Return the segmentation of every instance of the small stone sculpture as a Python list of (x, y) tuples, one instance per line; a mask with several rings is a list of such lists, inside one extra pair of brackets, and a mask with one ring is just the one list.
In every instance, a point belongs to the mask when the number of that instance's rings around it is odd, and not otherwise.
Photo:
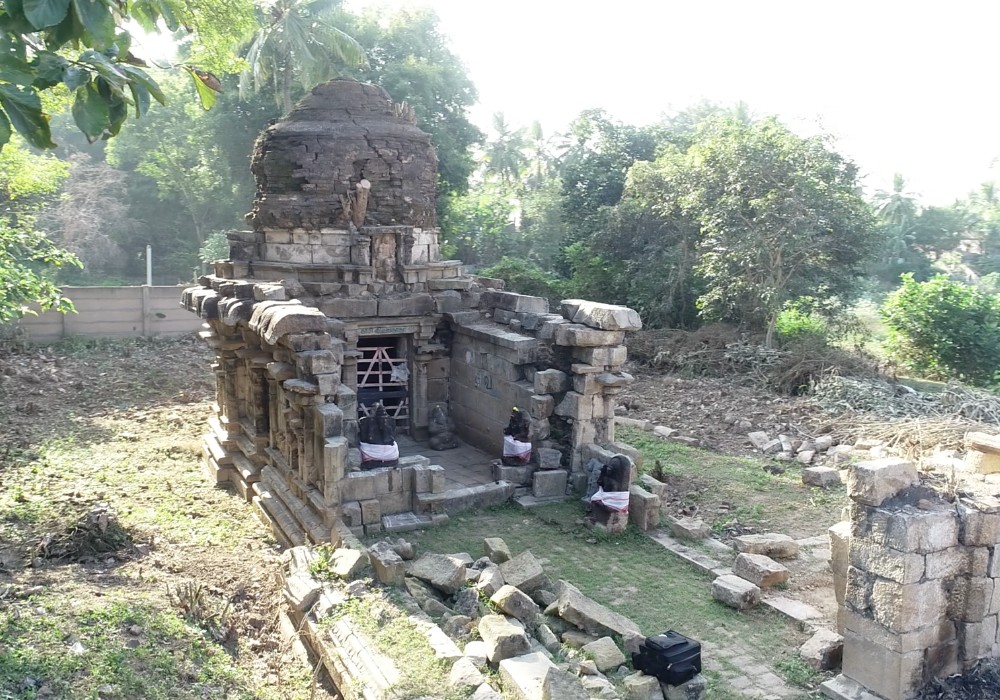
[(398, 465), (399, 452), (395, 437), (395, 429), (393, 421), (389, 416), (383, 405), (378, 403), (373, 414), (365, 417), (360, 422), (359, 430), (361, 459), (362, 457), (361, 470), (368, 470), (383, 467), (394, 467)]
[(629, 490), (631, 473), (631, 465), (628, 458), (622, 455), (615, 455), (606, 465), (602, 466), (597, 481), (597, 490), (590, 498), (594, 524), (606, 529), (610, 532), (622, 532), (627, 525), (630, 494)]
[(431, 411), (428, 428), (430, 436), (429, 445), (431, 449), (441, 451), (456, 448), (458, 443), (454, 433), (454, 423), (442, 404), (437, 404)]
[(529, 437), (529, 423), (526, 416), (515, 406), (512, 410), (508, 425), (504, 431), (502, 462), (505, 466), (521, 466), (530, 462), (532, 454), (532, 447)]

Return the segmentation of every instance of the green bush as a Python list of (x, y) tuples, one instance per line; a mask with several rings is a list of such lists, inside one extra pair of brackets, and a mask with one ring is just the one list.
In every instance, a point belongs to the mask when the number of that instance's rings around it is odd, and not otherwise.
[(825, 344), (829, 334), (829, 328), (826, 320), (817, 313), (800, 309), (790, 305), (779, 313), (776, 320), (775, 330), (781, 346), (809, 344)]
[(903, 285), (888, 297), (880, 311), (889, 329), (887, 347), (895, 359), (905, 366), (930, 378), (957, 378), (979, 386), (993, 382), (1000, 363), (1000, 298), (965, 284), (950, 280), (944, 275), (938, 275), (926, 282), (916, 282), (912, 274), (902, 275)]
[(507, 290), (527, 295), (544, 297), (549, 300), (551, 308), (558, 308), (558, 304), (566, 295), (566, 281), (542, 269), (533, 263), (505, 256), (501, 261), (492, 266), (479, 271), (481, 276), (499, 278), (505, 280)]

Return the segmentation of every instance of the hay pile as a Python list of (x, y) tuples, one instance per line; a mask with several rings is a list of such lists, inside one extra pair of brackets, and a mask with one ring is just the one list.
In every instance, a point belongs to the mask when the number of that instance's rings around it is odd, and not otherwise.
[(46, 534), (37, 545), (36, 552), (38, 556), (45, 559), (62, 561), (69, 560), (80, 561), (122, 551), (132, 546), (133, 542), (132, 536), (120, 525), (114, 512), (108, 503), (102, 502), (96, 504), (62, 532)]

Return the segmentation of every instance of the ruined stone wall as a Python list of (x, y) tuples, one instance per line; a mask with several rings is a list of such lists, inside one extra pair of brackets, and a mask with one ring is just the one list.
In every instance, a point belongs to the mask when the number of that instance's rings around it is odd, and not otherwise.
[(843, 676), (890, 700), (907, 700), (929, 681), (969, 669), (981, 659), (1000, 655), (998, 620), (1000, 604), (1000, 502), (994, 499), (961, 499), (953, 503), (920, 484), (914, 464), (897, 458), (852, 464), (849, 474), (850, 520), (830, 529), (837, 599), (841, 605), (839, 622), (844, 638)]
[(484, 293), (479, 314), (453, 315), (450, 399), (454, 414), (461, 417), (457, 430), (465, 440), (490, 452), (498, 452), (512, 406), (518, 406), (530, 415), (530, 436), (535, 446), (561, 450), (563, 464), (582, 474), (584, 446), (593, 443), (604, 445), (614, 442), (614, 397), (632, 378), (620, 370), (626, 359), (624, 332), (642, 327), (637, 314), (628, 308), (575, 300), (563, 301), (559, 313), (549, 314), (546, 299), (493, 290)]

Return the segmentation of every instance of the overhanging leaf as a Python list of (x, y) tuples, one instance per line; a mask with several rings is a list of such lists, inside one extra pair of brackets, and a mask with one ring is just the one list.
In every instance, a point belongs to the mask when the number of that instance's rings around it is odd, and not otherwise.
[(136, 118), (139, 118), (148, 111), (151, 100), (149, 91), (140, 83), (134, 81), (129, 83), (130, 88), (135, 106)]
[(11, 54), (0, 54), (0, 80), (16, 85), (26, 86), (32, 84), (36, 78), (34, 70), (24, 61)]
[(106, 3), (102, 0), (72, 0), (72, 4), (77, 17), (93, 40), (92, 45), (99, 50), (103, 50), (114, 44), (116, 28), (114, 19)]
[(221, 82), (212, 74), (186, 65), (185, 67), (193, 81), (202, 106), (206, 110), (210, 110), (215, 103), (218, 93), (222, 92)]
[(56, 85), (63, 81), (64, 72), (69, 64), (65, 58), (49, 51), (40, 51), (33, 62), (36, 77), (32, 84), (39, 89), (45, 89)]
[(48, 120), (48, 116), (42, 112), (40, 99), (37, 93), (29, 89), (20, 89), (7, 85), (0, 85), (0, 105), (6, 113), (15, 129), (20, 133), (33, 145), (39, 148), (53, 148), (57, 145), (52, 142)]
[(124, 72), (114, 63), (104, 55), (92, 50), (88, 50), (80, 55), (79, 61), (93, 66), (100, 76), (104, 78), (115, 92), (122, 93), (128, 79)]
[(92, 83), (77, 90), (72, 110), (73, 117), (77, 127), (86, 135), (88, 142), (92, 143), (102, 136), (111, 124), (109, 113), (109, 106), (105, 98), (100, 95), (95, 85)]
[(165, 96), (156, 81), (149, 76), (146, 72), (139, 68), (130, 65), (120, 64), (119, 68), (130, 78), (132, 82), (137, 83), (142, 86), (161, 104), (165, 105), (167, 101)]
[(69, 90), (74, 92), (79, 88), (87, 84), (91, 78), (91, 73), (87, 70), (78, 66), (68, 65), (65, 69), (63, 75), (63, 81)]
[(2, 151), (3, 146), (8, 143), (12, 135), (12, 130), (10, 122), (6, 115), (2, 112), (0, 112), (0, 151)]
[(24, 0), (23, 5), (24, 15), (36, 30), (57, 25), (63, 21), (69, 10), (70, 0)]

